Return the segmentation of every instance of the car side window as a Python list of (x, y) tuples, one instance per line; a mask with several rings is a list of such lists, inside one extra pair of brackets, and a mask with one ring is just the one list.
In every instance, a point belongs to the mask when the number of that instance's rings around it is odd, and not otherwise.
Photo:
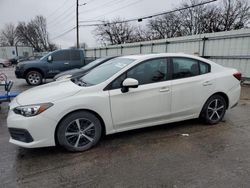
[(70, 54), (69, 50), (64, 50), (66, 51), (59, 51), (52, 55), (53, 59), (53, 61), (69, 61), (70, 59)]
[(139, 84), (140, 85), (163, 81), (167, 80), (167, 72), (168, 67), (167, 66), (167, 62), (166, 58), (159, 58), (157, 59), (149, 60), (145, 62), (141, 63), (133, 68), (127, 72), (127, 78), (133, 78), (137, 80), (138, 80)]
[(178, 79), (183, 78), (190, 77), (194, 76), (199, 75), (199, 62), (196, 60), (188, 58), (177, 57), (173, 57), (175, 58), (172, 58), (173, 68), (172, 75), (173, 79)]
[(210, 67), (207, 63), (199, 62), (200, 68), (200, 74), (205, 74), (210, 72)]
[(159, 58), (161, 59), (148, 60), (150, 61), (143, 62), (138, 65), (137, 65), (128, 71), (124, 73), (118, 77), (110, 84), (109, 89), (117, 89), (121, 88), (122, 84), (123, 81), (127, 78), (133, 78), (138, 80), (139, 84), (139, 85), (146, 84), (163, 81), (168, 79), (168, 67), (166, 58)]
[(71, 54), (71, 60), (74, 61), (80, 61), (81, 59), (80, 51), (76, 50), (72, 50), (70, 54)]

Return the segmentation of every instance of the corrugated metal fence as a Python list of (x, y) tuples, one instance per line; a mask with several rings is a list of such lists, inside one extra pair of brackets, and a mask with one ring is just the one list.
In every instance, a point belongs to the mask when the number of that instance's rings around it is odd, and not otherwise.
[(182, 37), (164, 39), (137, 43), (130, 43), (126, 44), (103, 47), (97, 48), (89, 48), (85, 49), (86, 57), (90, 59), (95, 59), (101, 57), (119, 55), (144, 54), (151, 53), (178, 52), (190, 54), (194, 54), (210, 59), (215, 62), (224, 66), (237, 68), (238, 70), (242, 72), (244, 78), (245, 77), (250, 78), (250, 29), (242, 29), (238, 30), (224, 32), (212, 33), (197, 35)]

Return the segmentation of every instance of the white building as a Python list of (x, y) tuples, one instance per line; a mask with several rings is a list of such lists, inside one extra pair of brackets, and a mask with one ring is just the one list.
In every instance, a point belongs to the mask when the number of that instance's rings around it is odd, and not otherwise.
[(0, 58), (7, 59), (9, 59), (14, 58), (18, 56), (20, 57), (24, 57), (33, 56), (33, 49), (32, 47), (24, 46), (5, 46), (1, 47), (0, 45)]

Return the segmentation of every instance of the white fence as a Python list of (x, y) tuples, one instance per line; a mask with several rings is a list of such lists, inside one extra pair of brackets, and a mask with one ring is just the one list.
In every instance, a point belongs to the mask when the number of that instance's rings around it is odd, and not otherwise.
[(89, 48), (85, 49), (86, 57), (90, 59), (95, 59), (100, 57), (120, 55), (142, 54), (151, 53), (176, 52), (180, 52), (190, 54), (194, 54), (210, 59), (215, 62), (224, 66), (233, 67), (237, 69), (242, 73), (244, 77), (250, 78), (250, 29), (241, 29), (232, 31), (212, 33), (197, 35), (182, 37), (173, 38), (158, 40), (136, 43), (130, 43), (126, 44), (103, 47), (97, 48)]

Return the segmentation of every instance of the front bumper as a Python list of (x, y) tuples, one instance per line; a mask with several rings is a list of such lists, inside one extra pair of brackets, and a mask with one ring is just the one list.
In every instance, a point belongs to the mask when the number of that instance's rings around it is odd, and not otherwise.
[[(50, 146), (55, 146), (55, 140), (54, 136), (56, 125), (56, 121), (42, 116), (42, 114), (37, 115), (37, 116), (30, 117), (26, 117), (14, 113), (13, 110), (10, 110), (8, 116), (7, 121), (8, 129), (9, 127), (11, 137), (9, 141), (14, 144), (22, 147), (29, 148), (43, 147)], [(13, 135), (13, 131), (11, 133), (11, 130), (20, 130), (26, 130), (24, 131), (26, 135), (21, 137), (16, 137), (16, 135)], [(27, 142), (23, 137), (26, 137), (29, 133), (30, 137)]]
[(15, 74), (16, 78), (24, 78), (24, 70), (20, 69), (17, 69), (16, 67)]

